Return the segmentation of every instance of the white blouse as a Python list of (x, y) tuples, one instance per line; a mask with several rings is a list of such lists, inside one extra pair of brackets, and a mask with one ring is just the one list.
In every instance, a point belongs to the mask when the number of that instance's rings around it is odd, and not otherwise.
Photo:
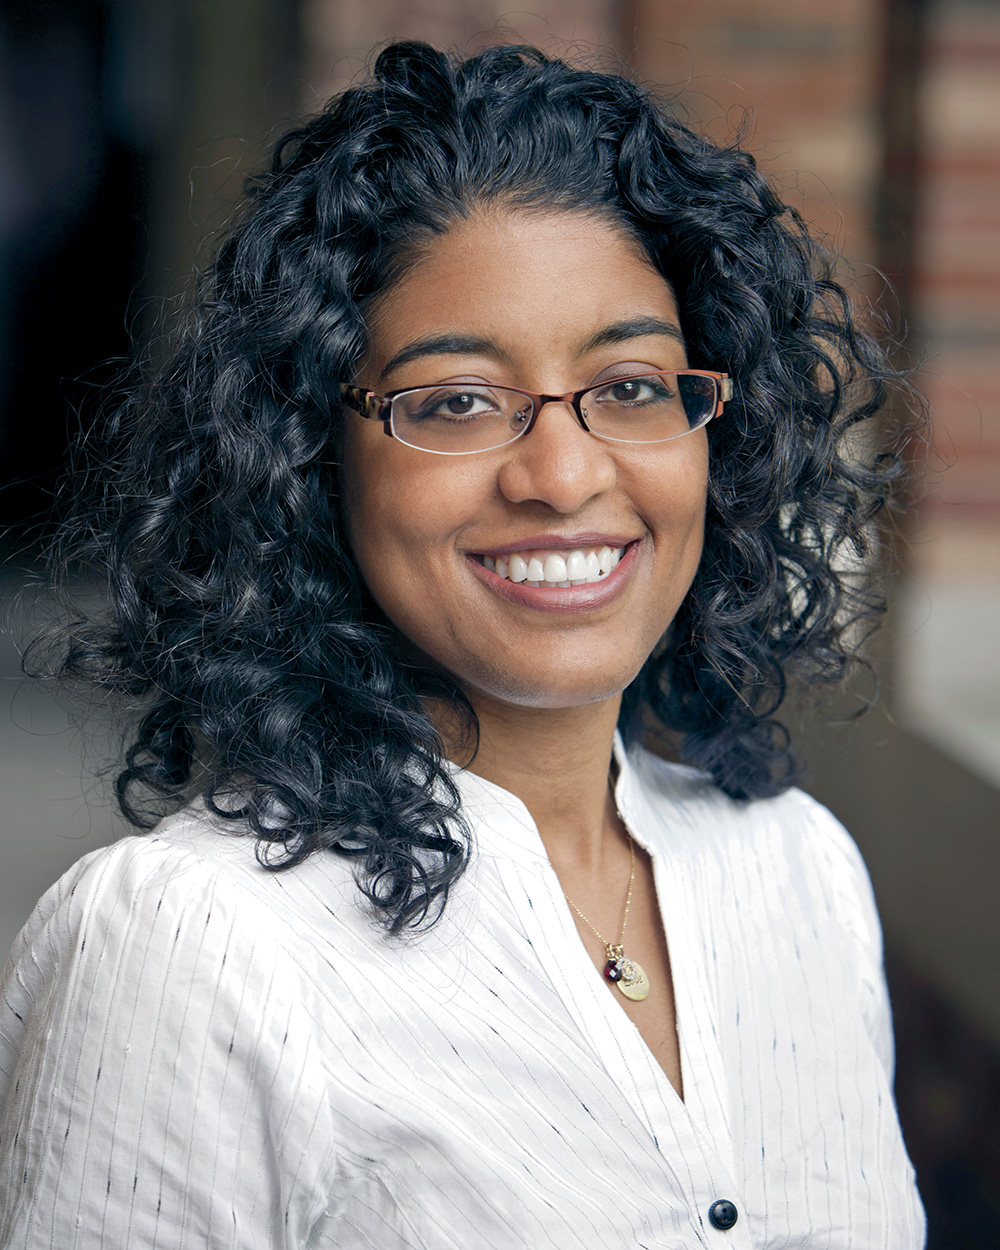
[(924, 1219), (893, 1106), (891, 1030), (873, 896), (857, 850), (835, 819), (802, 792), (740, 805), (691, 771), (641, 754), (626, 761), (619, 750), (618, 807), (636, 839), (650, 854), (672, 963), (685, 1100), (681, 1100), (587, 955), (531, 817), (516, 797), (468, 773), (457, 776), (478, 849), (435, 929), (405, 941), (387, 939), (362, 910), (349, 861), (324, 853), (275, 876), (257, 866), (251, 838), (222, 833), (196, 808), (83, 859), (43, 897), (7, 962), (0, 1032), (0, 1245), (18, 1250), (363, 1247), (373, 1250), (618, 1250), (623, 1247), (736, 1250), (916, 1250), (923, 1245)]

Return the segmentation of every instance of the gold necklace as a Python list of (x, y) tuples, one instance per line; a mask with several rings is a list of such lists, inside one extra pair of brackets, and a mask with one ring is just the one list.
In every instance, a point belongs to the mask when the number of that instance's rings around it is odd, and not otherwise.
[(607, 959), (603, 972), (606, 979), (617, 987), (622, 994), (633, 1001), (642, 1001), (648, 996), (650, 987), (646, 974), (637, 962), (626, 957), (623, 948), (624, 937), (633, 889), (635, 873), (635, 845), (630, 832), (626, 828), (629, 838), (631, 857), (631, 868), (629, 884), (617, 942), (613, 943), (606, 940), (564, 892), (564, 896), (572, 909), (594, 934), (605, 948)]

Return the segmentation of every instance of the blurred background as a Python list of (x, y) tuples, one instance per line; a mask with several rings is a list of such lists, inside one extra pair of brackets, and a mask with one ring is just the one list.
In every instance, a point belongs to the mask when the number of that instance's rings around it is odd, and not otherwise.
[(110, 756), (114, 734), (80, 736), (52, 696), (20, 679), (17, 644), (32, 602), (39, 527), (72, 436), (119, 358), (185, 287), (206, 232), (218, 227), (270, 137), (362, 73), (379, 41), (411, 35), (468, 53), (491, 41), (519, 40), (635, 75), (676, 94), (687, 119), (721, 140), (738, 131), (790, 202), (841, 252), (861, 298), (881, 308), (925, 361), (918, 381), (933, 410), (929, 439), (914, 445), (916, 521), (911, 533), (885, 536), (894, 561), (889, 624), (877, 641), (883, 686), (878, 708), (858, 723), (799, 730), (817, 794), (850, 827), (869, 865), (882, 913), (897, 1032), (899, 1112), (929, 1214), (931, 1247), (1000, 1247), (1000, 456), (1000, 10), (995, 0), (526, 0), (521, 10), (489, 0), (8, 0), (0, 10), (0, 512), (4, 625), (0, 644), (0, 944), (6, 951), (37, 897), (75, 859), (123, 832), (93, 771)]

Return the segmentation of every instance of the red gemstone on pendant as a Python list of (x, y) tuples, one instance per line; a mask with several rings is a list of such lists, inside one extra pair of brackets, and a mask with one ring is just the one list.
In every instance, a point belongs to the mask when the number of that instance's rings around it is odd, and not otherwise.
[(616, 983), (622, 979), (622, 973), (619, 968), (617, 960), (609, 960), (604, 968), (604, 976), (609, 982)]

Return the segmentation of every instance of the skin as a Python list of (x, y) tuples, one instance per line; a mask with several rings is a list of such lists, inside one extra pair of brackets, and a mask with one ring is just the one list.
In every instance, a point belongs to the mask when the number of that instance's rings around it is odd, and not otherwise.
[[(596, 439), (581, 427), (568, 404), (546, 404), (531, 432), (509, 446), (461, 458), (432, 455), (386, 437), (380, 423), (347, 417), (342, 486), (349, 538), (362, 575), (384, 614), (429, 660), (457, 677), (480, 719), (481, 748), (470, 768), (520, 797), (535, 819), (550, 859), (567, 894), (605, 936), (617, 935), (630, 873), (630, 842), (611, 801), (607, 782), (620, 697), (668, 626), (691, 583), (701, 555), (707, 482), (707, 442), (704, 429), (668, 443), (629, 446)], [(687, 367), (674, 293), (634, 241), (612, 223), (582, 213), (481, 208), (426, 247), (415, 264), (370, 313), (371, 348), (358, 373), (359, 383), (378, 392), (458, 380), (490, 382), (558, 395), (630, 373)], [(477, 563), (475, 555), (513, 545), (571, 545), (581, 535), (612, 535), (632, 544), (624, 574), (610, 599), (557, 611), (510, 600)], [(682, 1089), (668, 952), (647, 857), (639, 852), (625, 950), (643, 965), (652, 984), (648, 1000), (631, 1004), (609, 986), (616, 1002), (631, 1016), (679, 1093)], [(439, 336), (479, 339), (475, 349), (419, 351), (413, 346)], [(466, 763), (445, 709), (430, 709), (452, 757)], [(662, 324), (610, 342), (607, 329), (644, 319)], [(581, 938), (599, 969), (606, 959), (599, 940), (578, 920)]]

